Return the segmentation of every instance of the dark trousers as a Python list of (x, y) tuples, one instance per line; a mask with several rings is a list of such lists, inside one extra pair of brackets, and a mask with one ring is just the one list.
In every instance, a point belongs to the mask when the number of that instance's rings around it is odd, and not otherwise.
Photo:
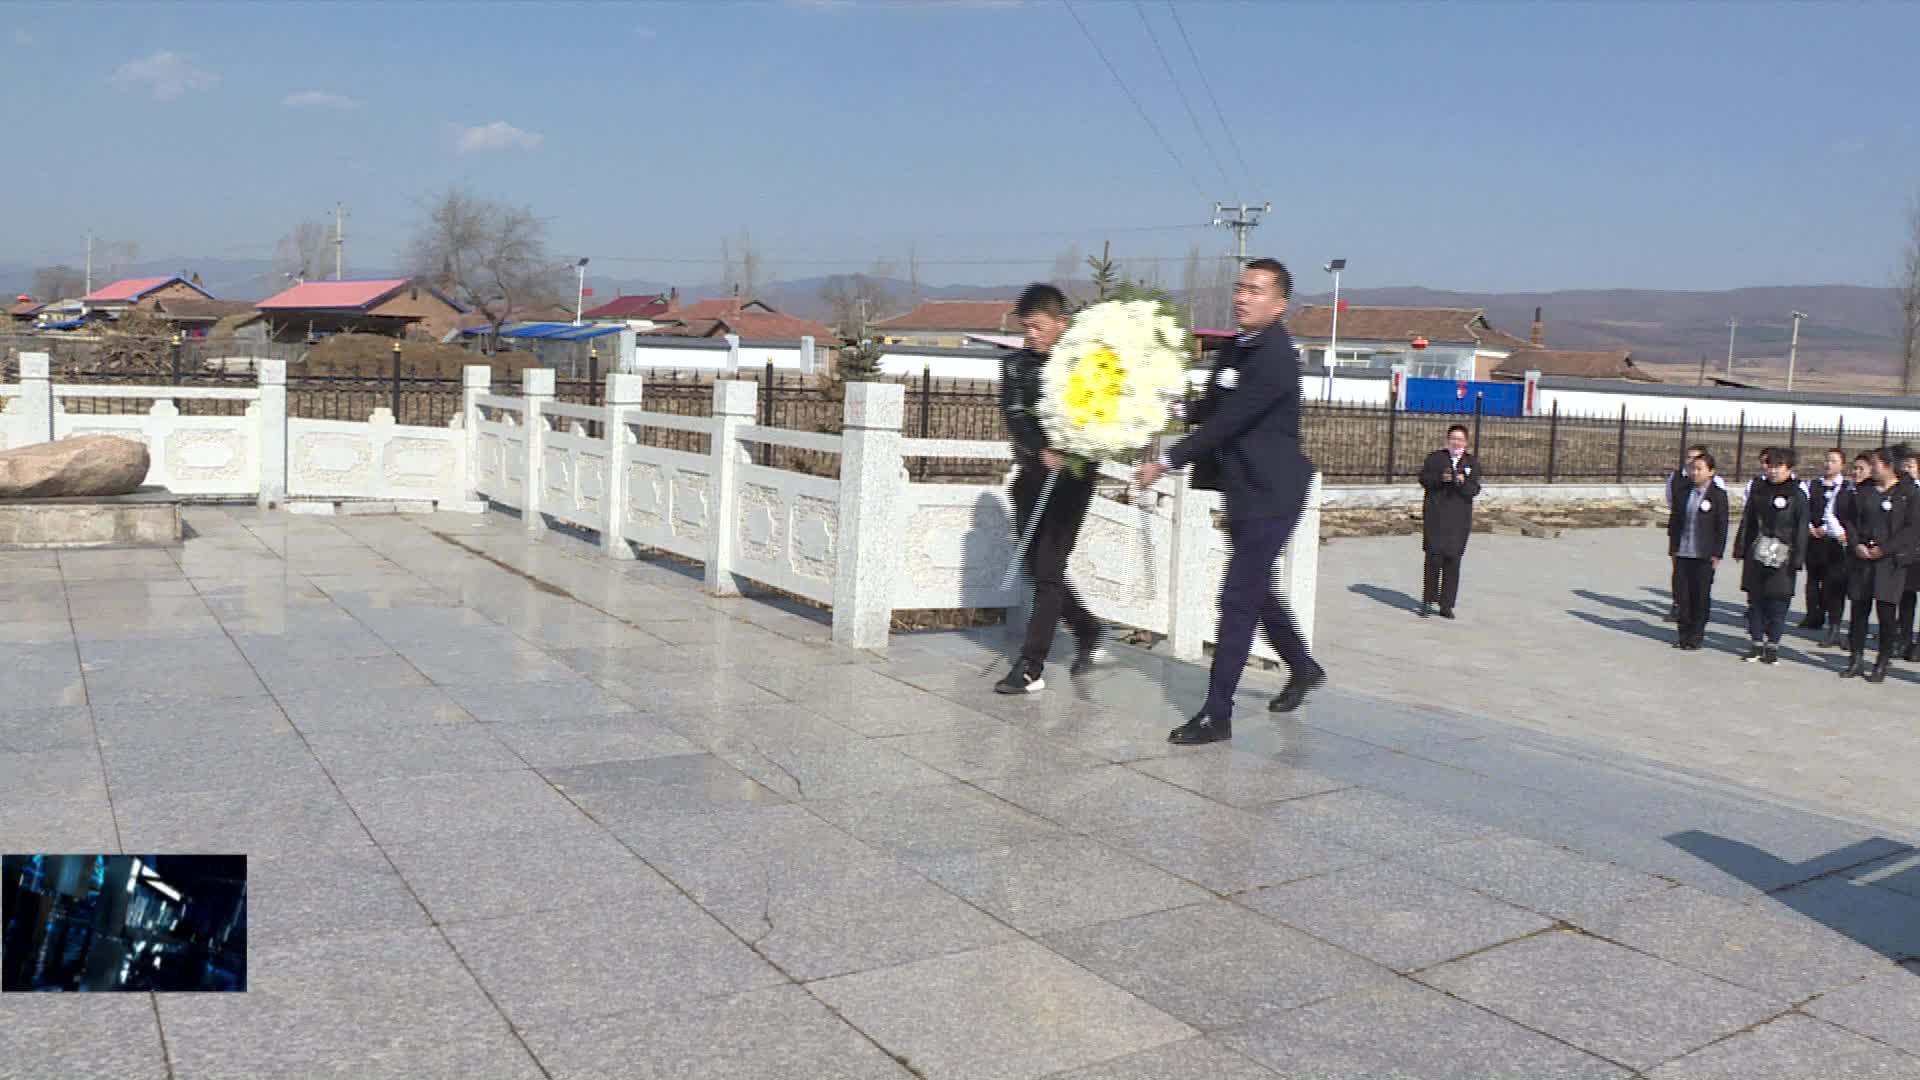
[(1425, 555), (1423, 601), (1427, 603), (1437, 603), (1444, 609), (1452, 609), (1457, 604), (1462, 557), (1458, 555), (1442, 555), (1429, 552)]
[(1916, 601), (1920, 594), (1910, 591), (1903, 593), (1899, 602), (1897, 615), (1899, 639), (1903, 642), (1912, 641), (1916, 614)]
[(1697, 642), (1703, 639), (1711, 608), (1711, 593), (1715, 570), (1711, 559), (1674, 557), (1675, 583), (1674, 595), (1678, 619), (1678, 633), (1681, 640)]
[(1777, 645), (1782, 638), (1792, 597), (1773, 597), (1749, 593), (1747, 622), (1750, 639), (1757, 643), (1763, 641)]
[(1217, 722), (1230, 723), (1235, 693), (1251, 650), (1256, 627), (1264, 628), (1270, 644), (1296, 678), (1318, 671), (1288, 606), (1275, 590), (1274, 563), (1297, 525), (1298, 511), (1292, 516), (1228, 521), (1230, 556), (1222, 584), (1218, 633), (1204, 712)]
[(1832, 540), (1812, 540), (1806, 567), (1805, 604), (1808, 621), (1815, 627), (1830, 624), (1837, 627), (1841, 624), (1847, 597), (1845, 553)]
[[(1092, 469), (1083, 480), (1063, 471), (1058, 475), (1026, 555), (1025, 566), (1034, 584), (1034, 601), (1021, 652), (1022, 659), (1044, 664), (1050, 652), (1058, 624), (1063, 619), (1076, 634), (1085, 635), (1096, 629), (1095, 619), (1082, 603), (1066, 575), (1067, 565), (1089, 506), (1093, 490)], [(1012, 485), (1016, 530), (1024, 535), (1047, 475), (1045, 468), (1022, 463)]]
[(1848, 594), (1851, 605), (1851, 617), (1849, 629), (1849, 649), (1855, 655), (1864, 655), (1870, 613), (1877, 616), (1879, 623), (1880, 654), (1891, 657), (1899, 640), (1898, 617), (1899, 603), (1875, 600), (1870, 563), (1856, 563), (1849, 569)]

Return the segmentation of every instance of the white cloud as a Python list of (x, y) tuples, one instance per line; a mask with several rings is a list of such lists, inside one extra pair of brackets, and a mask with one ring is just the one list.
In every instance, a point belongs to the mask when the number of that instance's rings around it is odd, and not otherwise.
[(189, 58), (178, 53), (164, 50), (122, 65), (113, 76), (113, 82), (122, 87), (145, 85), (150, 88), (156, 100), (172, 100), (190, 91), (211, 90), (220, 84), (220, 75), (194, 66)]
[(544, 140), (542, 135), (520, 129), (504, 121), (495, 121), (488, 124), (471, 127), (454, 126), (453, 132), (455, 152), (463, 154), (497, 152), (519, 149), (530, 150), (539, 147)]
[(282, 104), (289, 107), (337, 110), (351, 110), (359, 107), (361, 103), (345, 95), (316, 90), (311, 90), (291, 94), (284, 98)]

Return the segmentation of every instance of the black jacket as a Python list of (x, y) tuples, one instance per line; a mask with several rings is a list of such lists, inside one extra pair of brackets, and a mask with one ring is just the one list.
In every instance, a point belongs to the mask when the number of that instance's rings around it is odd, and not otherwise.
[(1003, 358), (1000, 365), (999, 400), (1002, 416), (1010, 436), (1016, 461), (1024, 464), (1035, 462), (1040, 452), (1051, 446), (1036, 411), (1041, 389), (1041, 372), (1048, 358), (1030, 350), (1020, 349)]
[[(1727, 542), (1730, 518), (1727, 490), (1720, 485), (1710, 482), (1697, 512), (1703, 557), (1715, 558), (1724, 557)], [(1668, 529), (1670, 555), (1678, 555), (1680, 542), (1685, 530), (1685, 520), (1691, 489), (1691, 484), (1687, 490), (1679, 492), (1670, 510)]]
[[(1778, 485), (1763, 479), (1754, 483), (1749, 489), (1735, 546), (1735, 557), (1743, 560), (1741, 589), (1751, 594), (1776, 598), (1794, 596), (1796, 576), (1804, 564), (1809, 540), (1809, 505), (1806, 491), (1794, 479)], [(1785, 542), (1790, 551), (1789, 561), (1778, 567), (1768, 567), (1752, 557), (1752, 546), (1761, 535)]]
[(1845, 522), (1849, 530), (1849, 552), (1857, 545), (1875, 542), (1887, 556), (1877, 560), (1853, 559), (1851, 572), (1871, 581), (1874, 600), (1897, 603), (1906, 588), (1914, 566), (1920, 565), (1920, 488), (1904, 478), (1893, 489), (1884, 492), (1871, 483), (1856, 489), (1849, 501)]
[(1314, 469), (1300, 445), (1301, 385), (1298, 354), (1284, 327), (1276, 323), (1244, 345), (1237, 342), (1224, 347), (1211, 371), (1205, 395), (1186, 409), (1186, 419), (1199, 425), (1165, 452), (1173, 468), (1195, 467), (1196, 481), (1210, 472), (1224, 496), (1229, 520), (1298, 516), (1303, 507)]
[(1425, 492), (1423, 503), (1423, 550), (1432, 555), (1463, 556), (1472, 526), (1472, 503), (1481, 490), (1481, 470), (1477, 459), (1470, 453), (1463, 454), (1458, 471), (1458, 482), (1449, 481), (1448, 474), (1453, 471), (1449, 451), (1442, 449), (1428, 455), (1419, 481)]

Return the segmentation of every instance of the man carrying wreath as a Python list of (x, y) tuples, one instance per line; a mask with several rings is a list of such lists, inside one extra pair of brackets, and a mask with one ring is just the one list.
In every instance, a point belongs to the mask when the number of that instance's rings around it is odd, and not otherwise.
[(1292, 281), (1286, 266), (1274, 259), (1256, 259), (1246, 264), (1235, 285), (1233, 303), (1239, 334), (1214, 366), (1204, 398), (1186, 413), (1199, 426), (1155, 461), (1144, 462), (1136, 468), (1136, 483), (1148, 487), (1169, 470), (1209, 462), (1223, 492), (1231, 550), (1220, 597), (1220, 619), (1207, 699), (1191, 721), (1169, 733), (1169, 741), (1183, 746), (1230, 740), (1233, 697), (1247, 661), (1256, 627), (1264, 627), (1272, 646), (1291, 671), (1288, 683), (1268, 708), (1282, 713), (1299, 709), (1308, 692), (1325, 683), (1326, 672), (1312, 659), (1288, 606), (1275, 590), (1273, 566), (1303, 514), (1314, 471), (1300, 444), (1301, 386), (1298, 354), (1280, 320), (1290, 300)]
[[(1001, 362), (999, 395), (1002, 414), (1012, 442), (1016, 468), (1011, 487), (1016, 535), (1032, 534), (1024, 560), (1034, 583), (1034, 601), (1020, 655), (994, 690), (1004, 694), (1030, 693), (1044, 689), (1043, 671), (1059, 622), (1064, 619), (1074, 634), (1079, 649), (1070, 673), (1083, 674), (1100, 658), (1104, 643), (1102, 626), (1084, 606), (1066, 576), (1067, 564), (1090, 504), (1096, 474), (1091, 469), (1069, 470), (1066, 454), (1052, 445), (1037, 413), (1043, 371), (1050, 353), (1070, 324), (1067, 299), (1057, 287), (1037, 282), (1023, 291), (1014, 311), (1023, 329), (1023, 347)], [(1032, 519), (1044, 489), (1048, 493), (1037, 524)]]

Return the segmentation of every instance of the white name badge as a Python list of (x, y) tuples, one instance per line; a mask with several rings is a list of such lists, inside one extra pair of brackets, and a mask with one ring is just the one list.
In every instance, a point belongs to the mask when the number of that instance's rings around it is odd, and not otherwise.
[(1703, 499), (1699, 505), (1700, 512), (1709, 512), (1712, 508), (1711, 502)]
[(1787, 506), (1788, 500), (1783, 496), (1776, 496), (1773, 500), (1773, 504), (1776, 509), (1783, 509)]
[(1232, 389), (1237, 386), (1238, 378), (1238, 371), (1232, 367), (1221, 368), (1216, 377), (1216, 383), (1223, 389)]
[(1880, 504), (1882, 511), (1890, 512), (1893, 507), (1893, 503), (1891, 499), (1883, 499)]

